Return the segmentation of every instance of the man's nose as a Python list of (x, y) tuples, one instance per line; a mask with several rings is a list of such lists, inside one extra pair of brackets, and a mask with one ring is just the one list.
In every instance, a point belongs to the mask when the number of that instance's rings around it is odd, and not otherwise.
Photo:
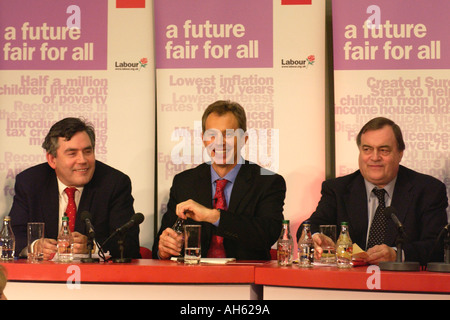
[(381, 159), (381, 155), (379, 151), (376, 149), (374, 149), (371, 155), (371, 160), (376, 161), (377, 161)]
[(80, 163), (85, 163), (87, 162), (86, 157), (83, 152), (80, 152), (77, 158), (77, 162)]

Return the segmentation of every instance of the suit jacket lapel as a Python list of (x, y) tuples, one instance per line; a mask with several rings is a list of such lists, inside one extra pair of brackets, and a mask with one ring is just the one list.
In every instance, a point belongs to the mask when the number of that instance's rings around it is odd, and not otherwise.
[[(391, 202), (391, 206), (395, 208), (397, 212), (396, 215), (400, 222), (404, 223), (406, 218), (409, 207), (412, 202), (412, 188), (413, 186), (410, 181), (406, 176), (406, 172), (400, 167), (397, 179), (394, 190), (393, 197)], [(397, 230), (395, 225), (391, 219), (388, 220), (385, 243), (394, 245), (398, 234)]]
[(368, 227), (368, 214), (367, 195), (363, 177), (362, 175), (358, 175), (353, 182), (349, 185), (348, 189), (348, 193), (344, 197), (344, 201), (346, 206), (346, 210), (349, 216), (349, 220), (355, 222), (351, 224), (351, 236), (353, 241), (363, 246), (362, 248), (364, 249), (366, 245), (366, 238)]
[(86, 211), (90, 211), (90, 204), (95, 194), (95, 189), (87, 185), (83, 188), (83, 192), (80, 199), (79, 206), (77, 209), (77, 219), (80, 212), (81, 215), (81, 212)]
[[(92, 216), (94, 221), (95, 221), (94, 214), (96, 213), (91, 211), (91, 205), (96, 193), (96, 188), (94, 184), (88, 183), (88, 184), (84, 186), (83, 190), (77, 210), (75, 226), (75, 230), (81, 230), (84, 234), (85, 232), (85, 225), (83, 221), (81, 221), (81, 213), (85, 211), (89, 212)], [(91, 181), (94, 180), (93, 178)]]
[[(212, 208), (212, 199), (211, 174), (211, 165), (206, 163), (202, 163), (198, 168), (198, 179), (195, 183), (195, 188), (196, 194), (193, 200), (208, 208)], [(209, 245), (213, 232), (213, 225), (206, 223), (202, 223), (202, 251), (205, 250), (205, 257), (209, 249)]]
[(235, 181), (230, 198), (230, 202), (228, 206), (228, 211), (233, 212), (238, 212), (236, 210), (244, 197), (247, 193), (252, 184), (251, 181), (253, 180), (251, 168), (250, 164), (246, 161), (241, 167), (237, 176), (236, 177)]
[(59, 194), (57, 181), (56, 174), (51, 174), (48, 179), (44, 187), (43, 194), (44, 195), (43, 199), (47, 199), (42, 202), (42, 214), (43, 220), (45, 223), (46, 232), (45, 230), (46, 237), (56, 239), (59, 231), (58, 229), (59, 223)]
[(197, 182), (199, 187), (195, 188), (197, 193), (195, 200), (199, 203), (208, 208), (212, 208), (212, 197), (213, 197), (212, 193), (211, 180), (211, 166), (205, 163), (201, 165), (199, 172), (199, 178)]

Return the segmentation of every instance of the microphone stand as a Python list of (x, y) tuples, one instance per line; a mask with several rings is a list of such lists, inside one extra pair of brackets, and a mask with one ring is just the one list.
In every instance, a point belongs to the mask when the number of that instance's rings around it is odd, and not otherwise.
[(417, 262), (402, 262), (402, 248), (404, 241), (404, 234), (403, 229), (399, 229), (399, 235), (396, 240), (397, 253), (396, 257), (396, 261), (384, 261), (379, 263), (380, 269), (386, 271), (420, 271), (420, 264)]
[(106, 243), (108, 243), (111, 239), (117, 235), (119, 236), (119, 238), (117, 242), (119, 246), (120, 254), (120, 258), (113, 259), (114, 264), (115, 263), (127, 263), (131, 262), (132, 258), (124, 258), (124, 245), (126, 233), (126, 230), (125, 232), (118, 229), (112, 234), (103, 242), (102, 247), (104, 247)]
[(447, 233), (444, 239), (444, 262), (436, 262), (428, 263), (427, 266), (427, 271), (434, 272), (441, 272), (450, 273), (450, 228), (449, 230), (447, 225), (446, 227)]
[(125, 237), (128, 229), (134, 226), (134, 225), (138, 225), (144, 220), (144, 216), (140, 213), (137, 213), (133, 215), (134, 216), (130, 219), (131, 220), (121, 227), (117, 229), (103, 242), (102, 247), (104, 247), (107, 242), (117, 235), (119, 236), (118, 242), (120, 253), (120, 258), (113, 259), (113, 262), (118, 263), (129, 263), (133, 260), (130, 258), (124, 258), (124, 247)]
[(118, 242), (120, 253), (120, 258), (113, 259), (113, 262), (116, 263), (130, 263), (132, 259), (130, 258), (124, 258), (124, 244), (126, 232), (119, 232), (119, 238)]
[(92, 237), (89, 233), (87, 241), (87, 246), (89, 254), (88, 258), (83, 258), (79, 260), (83, 263), (97, 263), (101, 260), (98, 258), (92, 258), (93, 244), (93, 235)]

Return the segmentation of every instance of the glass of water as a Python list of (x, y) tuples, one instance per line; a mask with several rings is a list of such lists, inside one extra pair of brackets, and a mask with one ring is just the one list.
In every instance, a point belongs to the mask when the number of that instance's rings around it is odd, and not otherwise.
[(195, 265), (200, 263), (201, 255), (201, 225), (184, 225), (184, 236), (185, 244), (184, 249), (185, 253), (184, 258), (184, 263), (187, 264)]
[(40, 222), (32, 222), (27, 224), (27, 230), (28, 248), (27, 254), (28, 262), (34, 263), (43, 261), (44, 254), (43, 251), (44, 232), (45, 224)]
[(321, 247), (323, 251), (322, 253), (320, 263), (328, 265), (336, 265), (336, 225), (320, 225), (320, 231), (322, 242)]

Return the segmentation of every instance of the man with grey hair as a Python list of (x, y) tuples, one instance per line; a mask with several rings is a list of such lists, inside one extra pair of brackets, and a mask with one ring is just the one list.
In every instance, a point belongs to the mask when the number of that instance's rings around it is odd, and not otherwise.
[[(14, 201), (10, 213), (13, 231), (16, 237), (16, 254), (26, 255), (27, 239), (26, 227), (28, 222), (45, 222), (45, 238), (43, 245), (44, 259), (51, 259), (56, 251), (56, 242), (63, 214), (68, 215), (69, 207), (73, 208), (69, 224), (73, 232), (75, 253), (87, 253), (86, 225), (80, 218), (82, 212), (87, 211), (91, 214), (97, 242), (101, 244), (118, 228), (127, 223), (134, 214), (133, 204), (134, 200), (131, 194), (131, 182), (128, 176), (117, 170), (95, 159), (95, 137), (94, 128), (83, 120), (76, 118), (66, 118), (55, 123), (51, 128), (42, 145), (46, 152), (47, 162), (32, 167), (18, 174), (16, 178)], [(135, 226), (127, 234), (125, 239), (124, 256), (131, 258), (139, 258), (139, 227)], [(110, 251), (112, 257), (121, 257), (117, 241), (109, 241), (103, 251)]]
[[(311, 225), (315, 247), (315, 258), (320, 257), (322, 252), (320, 245), (327, 239), (317, 232), (320, 225), (332, 224), (337, 225), (344, 221), (349, 223), (349, 231), (352, 241), (367, 251), (366, 263), (377, 264), (383, 261), (395, 261), (399, 253), (405, 261), (419, 262), (423, 265), (430, 261), (443, 261), (443, 248), (433, 249), (438, 234), (447, 223), (446, 210), (448, 203), (445, 184), (433, 177), (419, 173), (400, 165), (405, 147), (401, 131), (398, 125), (391, 120), (383, 117), (379, 117), (371, 120), (363, 126), (357, 137), (359, 170), (351, 174), (326, 181), (322, 183), (322, 196), (315, 211), (308, 220)], [(391, 218), (387, 219), (383, 212), (389, 205), (394, 208), (407, 236), (401, 252), (397, 252), (396, 243), (399, 232)], [(301, 226), (297, 232), (297, 237), (301, 237)]]

